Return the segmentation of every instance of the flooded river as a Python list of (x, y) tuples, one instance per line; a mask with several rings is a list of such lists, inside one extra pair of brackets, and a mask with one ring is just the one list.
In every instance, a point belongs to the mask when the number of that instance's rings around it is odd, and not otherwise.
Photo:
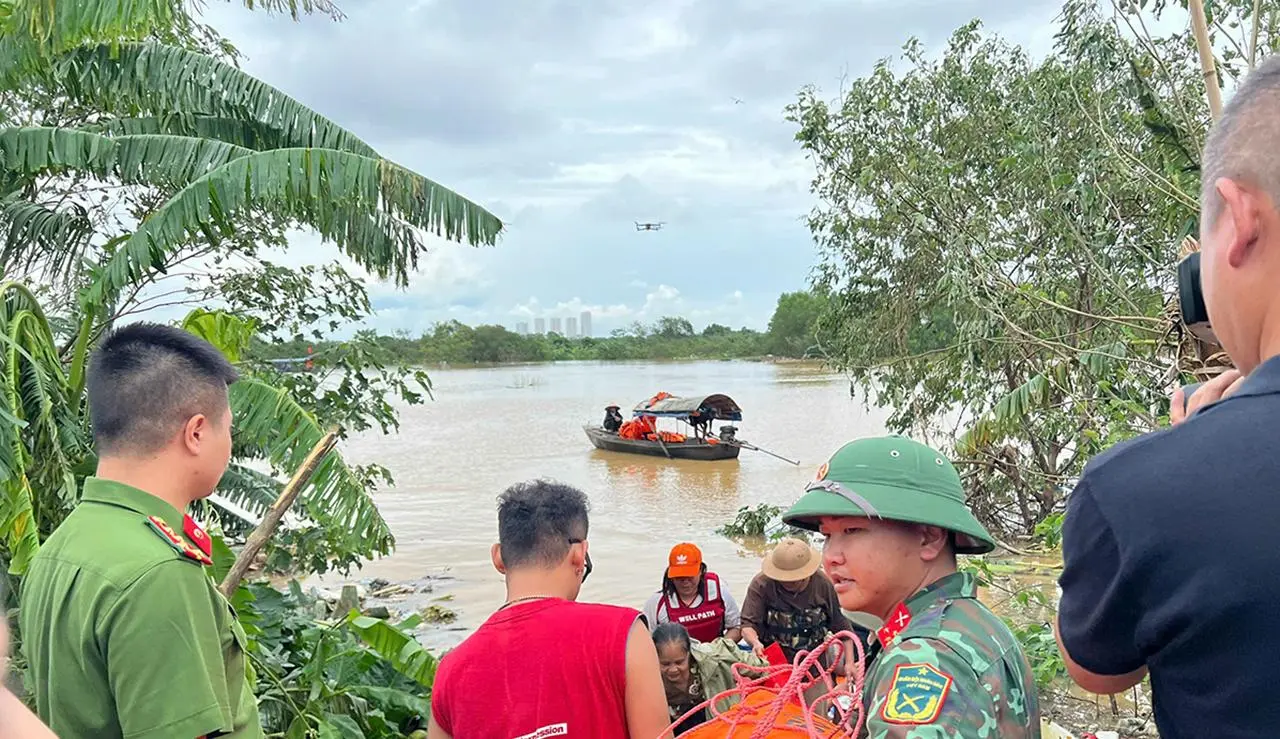
[[(442, 628), (428, 628), (418, 636), (431, 650), (451, 649), (504, 602), (503, 578), (492, 568), (489, 551), (496, 538), (496, 496), (511, 483), (538, 477), (554, 478), (581, 488), (591, 497), (590, 549), (595, 567), (579, 599), (640, 607), (659, 586), (670, 546), (687, 539), (700, 545), (710, 568), (719, 573), (740, 603), (761, 555), (714, 533), (742, 507), (766, 501), (783, 507), (795, 501), (823, 461), (846, 440), (885, 432), (886, 411), (865, 409), (860, 398), (851, 398), (846, 378), (809, 364), (744, 362), (582, 363), (431, 370), (435, 400), (402, 410), (400, 434), (388, 437), (373, 433), (352, 438), (342, 447), (350, 462), (383, 464), (393, 472), (397, 486), (377, 494), (377, 503), (397, 537), (397, 552), (352, 573), (350, 582), (378, 578), (428, 589), (385, 604), (402, 613), (435, 604), (456, 612), (457, 620)], [(629, 417), (629, 409), (660, 390), (679, 395), (726, 393), (744, 409), (738, 437), (801, 462), (799, 467), (746, 449), (733, 461), (697, 462), (595, 451), (581, 426), (600, 422), (605, 405), (618, 404)], [(1017, 585), (1053, 592), (1055, 556), (1019, 559), (1009, 566)], [(1072, 690), (1066, 703), (1096, 722), (1105, 710), (1091, 706), (1098, 699)], [(1006, 590), (984, 588), (980, 598), (1004, 614), (1012, 597)], [(345, 580), (329, 576), (318, 583), (334, 589)], [(1132, 703), (1121, 699), (1124, 714), (1133, 715)]]
[[(412, 581), (443, 574), (431, 595), (412, 599), (420, 606), (443, 594), (453, 596), (445, 605), (459, 615), (453, 631), (433, 635), (430, 641), (451, 647), (504, 602), (503, 579), (491, 566), (489, 550), (496, 537), (496, 497), (508, 484), (547, 476), (582, 488), (591, 498), (590, 545), (594, 568), (580, 599), (639, 607), (660, 583), (670, 546), (687, 539), (700, 545), (710, 568), (721, 574), (740, 602), (760, 557), (713, 532), (732, 518), (739, 507), (767, 501), (782, 506), (793, 502), (827, 456), (845, 441), (861, 435), (884, 433), (884, 411), (863, 409), (861, 400), (850, 397), (846, 379), (811, 365), (716, 361), (689, 363), (564, 363), (472, 369), (430, 370), (435, 400), (402, 410), (400, 434), (390, 437), (372, 433), (347, 441), (343, 450), (353, 463), (377, 462), (391, 469), (397, 486), (378, 494), (376, 501), (398, 540), (394, 555), (369, 563), (352, 578)], [(605, 405), (619, 404), (625, 411), (660, 390), (680, 396), (726, 392), (744, 409), (738, 437), (801, 462), (798, 467), (760, 453), (744, 450), (737, 461), (698, 462), (595, 451), (581, 427), (601, 420)]]

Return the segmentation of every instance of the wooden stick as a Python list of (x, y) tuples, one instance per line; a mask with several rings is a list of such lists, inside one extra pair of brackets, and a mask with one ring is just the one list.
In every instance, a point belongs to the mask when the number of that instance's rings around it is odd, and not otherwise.
[(1210, 42), (1203, 0), (1189, 0), (1189, 10), (1199, 53), (1200, 61), (1206, 87), (1206, 92), (1212, 121), (1217, 119), (1221, 114), (1222, 106), (1221, 93), (1218, 80), (1213, 52)]
[(1249, 50), (1249, 69), (1252, 70), (1256, 67), (1257, 57), (1257, 49), (1259, 38), (1261, 18), (1261, 0), (1255, 0), (1253, 8), (1253, 17), (1251, 39)]
[(313, 448), (267, 512), (260, 523), (250, 535), (233, 565), (218, 588), (226, 598), (231, 598), (258, 553), (273, 534), (285, 514), (308, 482), (323, 459), (336, 445), (338, 438), (338, 428), (330, 429)]

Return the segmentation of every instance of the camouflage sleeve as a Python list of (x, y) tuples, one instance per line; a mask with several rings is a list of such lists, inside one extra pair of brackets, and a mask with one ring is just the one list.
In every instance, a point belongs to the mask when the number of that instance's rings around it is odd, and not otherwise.
[(996, 727), (996, 719), (988, 692), (981, 686), (973, 669), (947, 645), (939, 641), (925, 638), (913, 638), (902, 641), (880, 658), (869, 678), (876, 681), (864, 686), (871, 697), (866, 719), (867, 739), (927, 739), (990, 736)]

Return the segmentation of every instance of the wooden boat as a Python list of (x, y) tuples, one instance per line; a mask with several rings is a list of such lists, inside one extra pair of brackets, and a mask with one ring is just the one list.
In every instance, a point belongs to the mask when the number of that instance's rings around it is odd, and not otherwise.
[[(737, 459), (743, 446), (735, 440), (736, 427), (725, 425), (716, 433), (712, 425), (714, 421), (741, 421), (741, 410), (733, 399), (726, 395), (719, 394), (697, 397), (676, 397), (660, 393), (634, 407), (633, 416), (637, 419), (651, 418), (657, 432), (650, 438), (625, 438), (617, 432), (609, 431), (597, 424), (583, 426), (585, 433), (595, 448), (606, 451), (705, 461)], [(672, 419), (692, 426), (691, 434), (674, 434), (656, 429), (657, 419)]]
[(664, 442), (645, 440), (622, 439), (616, 432), (607, 431), (598, 425), (586, 425), (584, 430), (595, 448), (607, 451), (648, 455), (678, 459), (685, 459), (707, 461), (738, 458), (741, 448), (733, 444), (713, 444), (700, 440), (690, 438), (682, 442)]

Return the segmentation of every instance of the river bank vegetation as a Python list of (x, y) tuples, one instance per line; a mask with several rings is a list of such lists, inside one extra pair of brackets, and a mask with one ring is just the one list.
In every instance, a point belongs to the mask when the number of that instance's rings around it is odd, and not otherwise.
[[(0, 545), (11, 609), (28, 561), (79, 498), (80, 484), (93, 469), (84, 398), (85, 357), (103, 331), (151, 306), (192, 306), (183, 325), (213, 341), (241, 365), (247, 380), (237, 384), (234, 461), (218, 492), (259, 517), (325, 431), (397, 430), (396, 404), (423, 402), (428, 386), (421, 364), (573, 359), (820, 357), (849, 374), (871, 402), (892, 409), (892, 428), (924, 437), (952, 451), (974, 508), (994, 533), (1052, 565), (1064, 501), (1084, 462), (1114, 442), (1165, 424), (1170, 383), (1213, 360), (1190, 348), (1171, 302), (1175, 262), (1197, 223), (1198, 159), (1209, 120), (1197, 52), (1180, 5), (1161, 0), (1100, 6), (1079, 0), (1063, 5), (1052, 51), (1039, 57), (969, 23), (934, 57), (915, 41), (831, 100), (808, 88), (785, 113), (816, 170), (810, 226), (820, 253), (812, 289), (783, 296), (767, 331), (694, 326), (675, 316), (598, 339), (518, 336), (499, 327), (440, 323), (425, 337), (344, 334), (372, 311), (365, 285), (335, 262), (296, 269), (271, 260), (290, 227), (309, 228), (377, 278), (408, 282), (428, 232), (468, 244), (494, 244), (503, 224), (479, 205), (383, 158), (361, 138), (236, 67), (237, 50), (177, 0), (143, 2), (0, 0)], [(434, 661), (412, 638), (413, 616), (397, 624), (323, 606), (293, 587), (280, 591), (256, 578), (232, 594), (249, 639), (263, 714), (272, 736), (396, 737), (415, 731), (427, 702)], [(323, 461), (295, 506), (302, 525), (271, 538), (263, 563), (277, 572), (343, 571), (392, 549), (395, 540), (369, 494), (391, 477), (381, 466), (351, 466), (335, 451)], [(1150, 716), (1145, 696), (1101, 709), (1064, 689), (1051, 633), (1052, 587), (1026, 580), (1022, 567), (979, 559), (969, 565), (1003, 600), (1059, 716), (1083, 702), (1075, 729)], [(1279, 43), (1276, 9), (1250, 0), (1207, 2), (1219, 76), (1226, 87)], [(249, 526), (210, 508), (218, 549), (214, 576), (227, 572)], [(327, 0), (244, 0), (265, 12), (340, 14)], [(302, 356), (312, 344), (319, 373), (280, 374), (261, 359)]]
[[(320, 362), (324, 375), (281, 374), (244, 356), (246, 346), (272, 343), (320, 322), (336, 330), (369, 314), (366, 286), (335, 263), (294, 269), (270, 261), (289, 228), (311, 228), (336, 256), (341, 253), (378, 278), (406, 284), (430, 234), (473, 245), (494, 244), (503, 223), (460, 195), (384, 158), (353, 133), (237, 68), (235, 47), (191, 14), (182, 0), (144, 2), (0, 0), (0, 351), (0, 559), (11, 582), (5, 590), (10, 616), (31, 556), (78, 501), (83, 479), (94, 471), (84, 392), (86, 359), (94, 342), (115, 324), (151, 307), (188, 305), (184, 327), (210, 340), (240, 366), (243, 378), (230, 391), (235, 417), (232, 464), (216, 492), (260, 518), (328, 431), (396, 430), (393, 400), (415, 404), (425, 398), (426, 377), (415, 370), (384, 366), (359, 336)], [(318, 609), (301, 594), (235, 578), (226, 584), (246, 633), (265, 725), (271, 736), (403, 737), (425, 710), (434, 662), (409, 634), (414, 619), (395, 625), (347, 610)], [(392, 550), (395, 539), (369, 494), (391, 477), (381, 466), (355, 467), (334, 450), (313, 470), (292, 510), (299, 524), (269, 539), (261, 566), (296, 573), (339, 571)], [(206, 504), (218, 564), (208, 571), (222, 582), (251, 526)], [(340, 14), (327, 0), (246, 0), (245, 5), (268, 12)], [(13, 674), (22, 675), (20, 634), (15, 634)]]
[[(737, 359), (769, 356), (793, 358), (820, 358), (822, 349), (816, 334), (817, 320), (827, 304), (825, 296), (808, 290), (782, 294), (765, 332), (713, 323), (697, 331), (689, 320), (681, 317), (664, 317), (651, 324), (637, 323), (612, 331), (608, 337), (567, 337), (557, 333), (522, 335), (498, 325), (469, 326), (456, 321), (439, 322), (416, 338), (403, 331), (392, 335), (360, 334), (374, 349), (377, 358), (388, 365), (423, 366), (445, 363), (454, 365), (584, 360), (612, 361), (686, 359)], [(247, 349), (247, 354), (262, 359), (295, 358), (341, 351), (341, 343), (303, 335), (288, 342), (256, 342)]]
[[(1198, 229), (1199, 158), (1210, 120), (1203, 70), (1184, 3), (1067, 1), (1058, 16), (1052, 52), (1038, 56), (983, 29), (978, 21), (960, 27), (937, 57), (913, 40), (831, 101), (806, 88), (787, 112), (801, 147), (817, 170), (811, 186), (817, 200), (808, 222), (820, 252), (813, 288), (831, 299), (817, 329), (833, 365), (848, 372), (870, 402), (890, 409), (893, 429), (928, 438), (953, 453), (974, 509), (996, 535), (1053, 553), (1065, 500), (1086, 461), (1115, 442), (1166, 424), (1169, 391), (1220, 360), (1193, 343), (1177, 319), (1175, 266)], [(1218, 82), (1227, 89), (1280, 42), (1275, 9), (1251, 0), (1205, 2)], [(1056, 655), (1050, 631), (1020, 628), (1036, 659)], [(1023, 626), (1052, 617), (1052, 603), (1019, 595), (1029, 606)]]

